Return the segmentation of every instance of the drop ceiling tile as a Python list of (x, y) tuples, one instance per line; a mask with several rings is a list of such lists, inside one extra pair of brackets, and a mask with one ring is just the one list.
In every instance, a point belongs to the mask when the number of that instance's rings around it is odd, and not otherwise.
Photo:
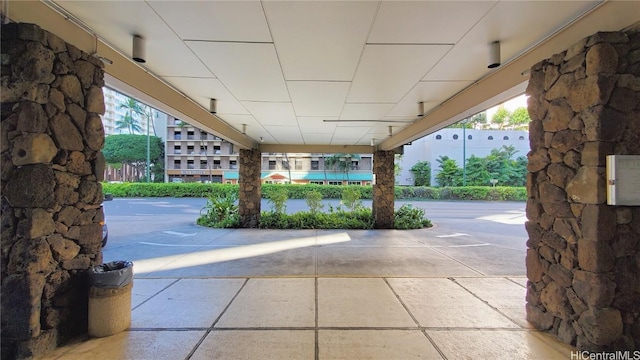
[(242, 124), (246, 124), (246, 134), (254, 139), (258, 139), (260, 135), (264, 133), (264, 127), (251, 115), (225, 114), (219, 114), (221, 119), (231, 126), (238, 130), (238, 131), (242, 131)]
[(284, 144), (304, 144), (304, 140), (301, 133), (299, 128), (296, 126), (265, 126), (266, 131), (274, 138), (277, 143)]
[(352, 138), (356, 138), (358, 139), (369, 132), (373, 126), (367, 125), (361, 125), (359, 126), (355, 126), (339, 127), (336, 131), (335, 136), (334, 134), (334, 139), (339, 138), (337, 139)]
[(209, 109), (209, 100), (214, 97), (217, 101), (217, 111), (218, 115), (229, 114), (250, 114), (229, 92), (216, 78), (196, 78), (174, 77), (165, 77), (162, 79), (169, 83), (206, 109)]
[(293, 104), (295, 112), (297, 116), (339, 116), (341, 112), (350, 86), (350, 82), (328, 82), (306, 81), (288, 81), (287, 85)]
[(260, 1), (184, 1), (148, 0), (149, 4), (156, 12), (178, 35), (182, 39), (227, 41), (268, 42), (272, 41)]
[[(534, 45), (565, 25), (568, 19), (573, 19), (595, 5), (598, 1), (501, 1), (493, 8), (466, 34), (442, 60), (427, 73), (423, 80), (462, 80), (475, 81), (485, 76), (491, 72), (487, 67), (489, 56), (489, 44), (497, 40), (501, 41), (501, 58), (503, 64)], [(514, 14), (527, 14), (527, 16), (514, 16)]]
[(300, 128), (303, 133), (326, 133), (333, 134), (337, 125), (337, 122), (325, 122), (322, 120), (338, 120), (338, 117), (298, 117), (298, 123)]
[(348, 97), (346, 102), (395, 102), (401, 99), (427, 72), (434, 65), (442, 58), (451, 47), (450, 45), (367, 45), (357, 71)]
[(187, 44), (238, 100), (259, 101), (290, 101), (273, 44), (187, 41)]
[(382, 1), (368, 40), (369, 43), (411, 43), (434, 44), (454, 44), (459, 41), (466, 32), (486, 14), (498, 1)]
[(432, 109), (436, 106), (472, 84), (470, 81), (432, 81), (428, 82), (419, 82), (390, 112), (385, 115), (390, 116), (412, 116), (417, 117), (419, 110), (418, 102), (424, 102), (424, 111), (425, 113)]
[(263, 126), (272, 125), (270, 126), (277, 125), (281, 126), (285, 125), (298, 127), (298, 126), (296, 117), (291, 103), (258, 102), (252, 102), (246, 101), (242, 103)]
[[(340, 120), (378, 120), (382, 118), (395, 104), (345, 104), (343, 111), (340, 117)], [(348, 123), (339, 123), (341, 126)]]
[(319, 80), (352, 81), (356, 67), (378, 3), (371, 1), (268, 1), (263, 3), (265, 11), (286, 79), (291, 80)]
[(333, 133), (327, 133), (307, 132), (303, 132), (302, 134), (304, 141), (305, 144), (311, 145), (324, 144), (328, 144), (330, 143), (333, 136)]
[(211, 73), (157, 15), (146, 2), (138, 1), (55, 1), (60, 5), (86, 24), (90, 24), (93, 30), (114, 47), (124, 54), (131, 54), (132, 48), (132, 38), (134, 34), (139, 34), (145, 39), (146, 55), (147, 61), (143, 66), (155, 74), (161, 76), (175, 76), (212, 77)]

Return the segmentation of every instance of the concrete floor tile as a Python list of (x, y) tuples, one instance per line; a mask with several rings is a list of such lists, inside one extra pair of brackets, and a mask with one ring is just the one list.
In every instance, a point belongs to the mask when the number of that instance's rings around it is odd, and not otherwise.
[(540, 360), (569, 359), (571, 348), (560, 348), (545, 341), (534, 332), (524, 331), (514, 331), (496, 330), (492, 331), (482, 330), (457, 330), (447, 331), (427, 330), (427, 334), (433, 339), (435, 344), (448, 359), (521, 359)]
[(427, 247), (343, 247), (335, 246), (317, 248), (318, 276), (324, 275), (388, 277), (437, 276), (476, 276), (480, 274), (461, 264)]
[(238, 296), (232, 303), (216, 325), (216, 328), (287, 327), (315, 327), (315, 278), (301, 278), (275, 279), (250, 279)]
[(190, 360), (229, 359), (259, 359), (263, 360), (272, 359), (276, 360), (285, 359), (314, 359), (315, 353), (315, 332), (311, 330), (222, 330), (213, 330), (205, 339), (192, 356)]
[(134, 360), (147, 359), (184, 359), (203, 336), (205, 331), (125, 331), (108, 337), (91, 339), (76, 345), (58, 349), (55, 353), (64, 352), (58, 359), (71, 360), (102, 359)]
[(418, 330), (319, 330), (319, 359), (378, 359), (382, 360), (403, 359), (443, 359), (423, 333)]
[(320, 327), (416, 327), (415, 323), (387, 285), (383, 279), (321, 278), (318, 281), (318, 323)]
[(330, 247), (340, 246), (341, 247), (424, 247), (424, 245), (415, 238), (410, 236), (407, 231), (403, 230), (318, 230), (318, 238), (321, 239), (329, 235), (347, 235), (345, 240), (333, 243), (319, 241), (319, 245)]
[(400, 298), (423, 327), (449, 327), (472, 328), (517, 328), (518, 326), (449, 279), (437, 278), (416, 278), (406, 279), (388, 279), (389, 283)]
[(136, 309), (132, 313), (132, 328), (177, 328), (210, 327), (241, 287), (245, 280), (241, 279), (181, 279)]
[(508, 279), (517, 283), (526, 288), (528, 280), (527, 277), (509, 277)]
[(132, 297), (132, 308), (134, 308), (151, 297), (155, 295), (162, 290), (177, 280), (178, 279), (144, 279), (138, 278), (133, 280)]
[(499, 310), (522, 327), (527, 328), (533, 328), (533, 326), (526, 321), (526, 312), (525, 308), (526, 300), (526, 289), (519, 285), (505, 278), (455, 278), (456, 282), (481, 299)]

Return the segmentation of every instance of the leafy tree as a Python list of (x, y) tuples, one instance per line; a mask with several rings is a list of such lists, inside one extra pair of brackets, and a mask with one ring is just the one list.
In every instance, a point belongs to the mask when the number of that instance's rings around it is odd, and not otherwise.
[(401, 154), (395, 154), (394, 161), (394, 177), (396, 177), (400, 176), (402, 169), (401, 164), (403, 157), (403, 155)]
[(127, 100), (119, 105), (119, 109), (124, 109), (127, 111), (125, 115), (122, 116), (120, 120), (116, 120), (115, 124), (117, 129), (128, 129), (130, 134), (139, 133), (143, 130), (142, 129), (138, 118), (143, 114), (143, 109), (141, 104), (136, 100), (131, 98), (127, 98)]
[(531, 120), (527, 108), (523, 107), (517, 107), (511, 114), (509, 123), (508, 128), (515, 130), (528, 130), (528, 125)]
[[(110, 164), (128, 164), (132, 166), (137, 170), (137, 179), (144, 173), (144, 169), (146, 165), (147, 153), (147, 135), (120, 134), (106, 136), (105, 143), (102, 151), (105, 157), (105, 161)], [(150, 157), (152, 170), (157, 174), (156, 168), (162, 168), (164, 162), (163, 145), (162, 140), (158, 137), (152, 136), (150, 139)]]
[(410, 170), (414, 176), (414, 186), (431, 186), (431, 164), (427, 161), (420, 161), (413, 166)]
[(480, 158), (472, 154), (467, 160), (466, 165), (466, 184), (469, 186), (486, 186), (490, 184), (491, 175), (487, 169), (486, 158)]
[(462, 183), (462, 169), (459, 168), (455, 160), (450, 158), (446, 156), (441, 156), (437, 160), (439, 164), (439, 168), (440, 170), (436, 176), (437, 181), (439, 186), (460, 186)]
[(329, 169), (333, 169), (336, 173), (341, 172), (345, 173), (348, 182), (349, 179), (348, 173), (352, 166), (352, 160), (359, 160), (361, 155), (355, 154), (335, 153), (337, 154), (333, 154), (327, 158), (325, 158), (325, 167)]
[(449, 128), (461, 128), (465, 127), (468, 129), (484, 129), (488, 127), (486, 113), (482, 112), (477, 114), (476, 114), (469, 118), (464, 119), (456, 123), (449, 126)]
[(506, 126), (508, 126), (510, 120), (511, 114), (505, 107), (501, 105), (494, 114), (491, 119), (492, 123), (497, 125), (500, 130), (505, 129)]

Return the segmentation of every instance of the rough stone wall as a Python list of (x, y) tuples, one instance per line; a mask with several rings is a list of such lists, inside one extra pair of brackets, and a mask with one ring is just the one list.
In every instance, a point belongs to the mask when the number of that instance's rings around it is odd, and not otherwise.
[(567, 50), (533, 66), (529, 83), (530, 145), (528, 176), (527, 229), (529, 237), (526, 261), (528, 279), (527, 294), (527, 317), (537, 328), (555, 334), (561, 341), (575, 345), (578, 349), (592, 351), (640, 349), (640, 207), (606, 206), (605, 155), (640, 155), (640, 34), (636, 32), (595, 33)]
[(255, 228), (259, 227), (261, 207), (261, 152), (256, 149), (241, 149), (239, 155), (240, 159), (239, 174), (239, 203), (240, 225), (243, 228)]
[(394, 222), (394, 202), (395, 198), (394, 187), (395, 183), (394, 168), (395, 153), (391, 151), (377, 151), (374, 153), (373, 172), (375, 176), (375, 184), (373, 187), (373, 198), (372, 211), (374, 219), (374, 227), (378, 229), (386, 229), (393, 228)]
[(104, 168), (104, 160), (100, 151), (104, 142), (104, 131), (99, 114), (104, 113), (102, 62), (32, 24), (2, 24), (1, 63), (1, 192), (2, 196), (1, 271), (2, 276), (1, 293), (2, 358), (26, 358), (48, 352), (68, 337), (87, 332), (87, 302), (86, 269), (102, 262), (101, 245), (102, 233), (100, 223), (103, 219), (101, 178)]

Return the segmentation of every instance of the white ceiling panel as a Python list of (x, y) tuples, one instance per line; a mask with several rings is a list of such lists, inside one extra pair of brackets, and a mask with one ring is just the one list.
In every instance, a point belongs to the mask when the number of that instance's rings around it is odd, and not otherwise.
[(242, 130), (242, 124), (246, 124), (246, 134), (254, 139), (259, 139), (260, 136), (264, 136), (266, 132), (263, 126), (251, 115), (225, 114), (224, 116), (220, 116), (225, 122), (241, 132)]
[(450, 45), (367, 45), (346, 102), (396, 102), (404, 96), (451, 47)]
[(286, 79), (291, 80), (318, 80), (351, 81), (369, 30), (378, 2), (368, 1), (269, 1), (264, 3), (265, 11)]
[(325, 122), (322, 120), (338, 120), (338, 117), (298, 117), (298, 123), (300, 128), (303, 133), (326, 133), (333, 134), (336, 128), (337, 124), (336, 122)]
[(368, 40), (369, 43), (410, 43), (433, 44), (454, 44), (460, 40), (465, 33), (495, 5), (498, 1), (382, 1), (375, 22)]
[(131, 55), (133, 34), (137, 34), (145, 38), (147, 62), (143, 65), (155, 74), (161, 76), (176, 76), (209, 77), (213, 75), (157, 15), (146, 2), (138, 1), (55, 1), (60, 5), (86, 23), (90, 24), (91, 28), (109, 43), (125, 54)]
[(220, 82), (217, 78), (196, 78), (174, 77), (165, 77), (164, 80), (172, 85), (206, 109), (209, 109), (209, 103), (211, 98), (217, 99), (217, 111), (218, 115), (229, 114), (250, 114), (228, 91)]
[(383, 117), (395, 104), (345, 104), (340, 120), (377, 120)]
[(324, 144), (330, 144), (333, 137), (333, 133), (329, 133), (303, 132), (302, 134), (304, 141), (305, 144), (311, 145)]
[(235, 96), (238, 100), (259, 101), (290, 101), (273, 44), (212, 42), (189, 41), (186, 42), (193, 51)]
[(303, 144), (305, 143), (299, 128), (296, 126), (265, 126), (265, 128), (270, 135), (275, 138), (276, 142), (283, 144)]
[(292, 101), (297, 116), (339, 116), (342, 110), (350, 86), (350, 82), (327, 82), (305, 81), (288, 81), (287, 84)]
[(473, 83), (469, 81), (434, 81), (432, 82), (419, 82), (386, 116), (412, 116), (417, 117), (419, 108), (418, 102), (424, 102), (424, 109), (425, 113), (432, 109), (443, 101), (448, 99)]
[(242, 103), (258, 121), (264, 126), (271, 125), (271, 126), (276, 125), (280, 126), (285, 125), (295, 125), (297, 128), (297, 120), (291, 103), (256, 102), (246, 101)]
[(257, 42), (268, 42), (272, 41), (260, 1), (182, 1), (148, 0), (149, 4), (178, 35), (181, 39), (198, 40)]
[[(475, 26), (456, 45), (424, 78), (424, 80), (463, 80), (474, 81), (491, 72), (487, 67), (489, 56), (489, 45), (495, 41), (501, 41), (501, 58), (503, 64), (534, 45), (564, 25), (567, 18), (574, 18), (588, 9), (595, 5), (596, 1), (501, 1)], [(514, 14), (526, 14), (526, 16), (518, 16)]]

